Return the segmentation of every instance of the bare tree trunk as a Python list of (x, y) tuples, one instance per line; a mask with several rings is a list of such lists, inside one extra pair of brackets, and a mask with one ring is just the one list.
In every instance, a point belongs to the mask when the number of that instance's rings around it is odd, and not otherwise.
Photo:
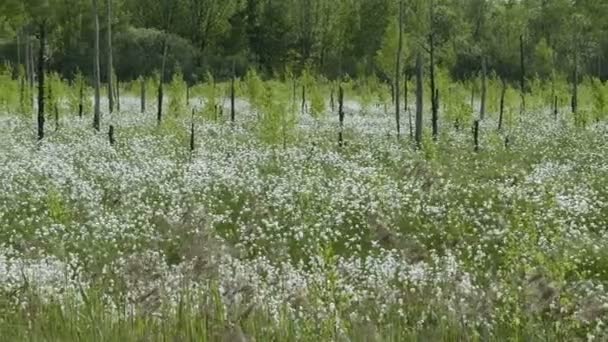
[(141, 107), (140, 109), (142, 114), (145, 113), (146, 107), (146, 85), (145, 78), (142, 77), (141, 82)]
[(195, 147), (195, 129), (194, 120), (195, 110), (193, 107), (192, 111), (191, 122), (190, 141), (190, 149), (191, 155), (193, 151), (194, 153)]
[(303, 114), (305, 114), (306, 108), (306, 86), (304, 83), (302, 86), (302, 95), (301, 112)]
[(474, 148), (475, 152), (479, 152), (480, 148), (479, 143), (479, 138), (480, 124), (480, 120), (475, 120), (474, 123), (473, 133), (474, 137)]
[(345, 116), (344, 113), (344, 109), (343, 105), (344, 99), (344, 91), (342, 85), (339, 86), (338, 102), (339, 123), (339, 146), (343, 148), (344, 142), (343, 136), (344, 120)]
[(116, 108), (119, 113), (121, 109), (120, 96), (120, 83), (118, 78), (116, 74), (114, 75), (115, 79), (115, 84), (114, 88), (116, 93)]
[(423, 80), (423, 70), (424, 66), (422, 54), (419, 50), (416, 57), (416, 127), (415, 138), (417, 148), (422, 148), (423, 120), (423, 94), (424, 90), (423, 89), (424, 85)]
[(108, 53), (107, 60), (108, 63), (107, 68), (107, 77), (108, 99), (109, 113), (112, 114), (114, 109), (113, 83), (113, 63), (112, 40), (112, 0), (107, 0), (107, 26), (108, 24), (107, 33), (107, 50), (108, 48), (107, 55)]
[(487, 71), (486, 58), (484, 55), (482, 58), (482, 82), (481, 87), (480, 120), (484, 121), (485, 117), (486, 107), (487, 85), (486, 79), (487, 77)]
[(500, 102), (499, 120), (498, 125), (498, 131), (502, 130), (504, 114), (504, 109), (506, 90), (507, 90), (506, 83), (505, 79), (503, 77), (502, 82), (502, 86)]
[(30, 51), (29, 47), (30, 45), (30, 39), (28, 35), (26, 35), (25, 38), (24, 56), (25, 60), (25, 78), (27, 83), (29, 83), (30, 76), (31, 72), (30, 67), (30, 59), (29, 55)]
[(574, 53), (574, 67), (573, 78), (572, 99), (572, 113), (576, 115), (577, 114), (578, 104), (578, 53), (576, 50)]
[(94, 86), (95, 90), (94, 111), (93, 124), (94, 128), (98, 131), (100, 130), (100, 122), (101, 118), (100, 105), (100, 89), (101, 85), (100, 66), (100, 41), (99, 36), (100, 32), (98, 4), (98, 0), (92, 0), (93, 4), (95, 27), (95, 51), (94, 74)]
[(40, 45), (39, 49), (38, 72), (38, 105), (37, 128), (37, 136), (38, 140), (42, 140), (44, 138), (45, 108), (44, 90), (45, 84), (45, 60), (46, 38), (46, 20), (44, 19), (39, 25), (39, 35)]
[(553, 113), (554, 115), (554, 119), (557, 120), (558, 116), (558, 97), (556, 96), (554, 96), (554, 109)]
[(393, 92), (395, 100), (395, 116), (397, 131), (397, 137), (400, 138), (401, 131), (400, 118), (400, 98), (401, 94), (400, 91), (401, 69), (401, 60), (403, 49), (403, 0), (399, 0), (399, 34), (398, 49), (396, 59), (395, 82), (395, 88)]
[(21, 30), (17, 33), (16, 37), (17, 43), (16, 41), (17, 47), (17, 77), (21, 77), (21, 67), (22, 63), (21, 58), (21, 33), (22, 35)]
[(114, 126), (112, 125), (109, 126), (108, 136), (110, 145), (112, 145), (112, 147), (115, 143), (114, 130)]
[(434, 18), (434, 4), (433, 0), (430, 0), (430, 18), (431, 32), (429, 35), (429, 42), (430, 48), (429, 52), (430, 56), (430, 93), (431, 99), (432, 121), (432, 135), (434, 140), (437, 140), (438, 134), (438, 106), (436, 96), (435, 64), (435, 50), (433, 26)]
[(234, 123), (235, 121), (235, 76), (236, 78), (235, 71), (235, 62), (233, 59), (232, 67), (231, 88), (231, 93), (230, 97), (231, 105), (231, 122)]
[(81, 81), (79, 85), (79, 117), (81, 118), (83, 117), (84, 105), (84, 81)]
[(158, 96), (158, 104), (157, 121), (160, 126), (162, 121), (163, 99), (164, 94), (163, 93), (164, 90), (163, 87), (164, 76), (166, 67), (166, 61), (168, 49), (168, 36), (166, 32), (163, 34), (165, 35), (163, 45), (163, 53), (161, 65), (161, 71), (159, 79)]
[(520, 35), (520, 63), (521, 71), (520, 80), (521, 102), (521, 113), (522, 115), (525, 111), (526, 107), (525, 96), (525, 66), (524, 45), (524, 39), (523, 35)]
[(414, 138), (414, 133), (413, 122), (412, 113), (409, 107), (408, 87), (408, 83), (409, 79), (407, 73), (405, 73), (404, 80), (404, 106), (405, 110), (408, 115), (409, 132), (409, 136), (412, 141)]

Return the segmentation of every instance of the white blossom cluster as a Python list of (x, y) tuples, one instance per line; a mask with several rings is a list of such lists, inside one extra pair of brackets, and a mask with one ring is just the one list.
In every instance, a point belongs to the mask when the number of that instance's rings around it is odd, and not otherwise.
[(527, 318), (545, 316), (585, 326), (594, 337), (607, 337), (608, 297), (604, 287), (608, 281), (608, 166), (607, 128), (599, 124), (583, 132), (548, 120), (528, 118), (510, 132), (511, 146), (506, 148), (491, 119), (483, 122), (482, 152), (474, 154), (469, 130), (446, 130), (436, 159), (429, 159), (392, 135), (393, 118), (379, 113), (360, 115), (353, 109), (346, 118), (347, 145), (342, 149), (336, 147), (337, 117), (318, 120), (302, 117), (296, 140), (284, 148), (263, 145), (256, 137), (254, 115), (245, 115), (237, 125), (195, 121), (195, 152), (189, 153), (189, 118), (168, 118), (163, 127), (157, 127), (154, 116), (127, 110), (108, 119), (116, 128), (117, 143), (111, 147), (105, 134), (91, 131), (89, 119), (63, 118), (59, 130), (36, 144), (30, 122), (14, 116), (0, 114), (0, 290), (9, 293), (28, 284), (49, 298), (77, 296), (88, 288), (103, 287), (109, 309), (155, 315), (174, 307), (188, 292), (208, 299), (216, 289), (225, 308), (223, 319), (234, 319), (249, 306), (268, 313), (278, 321), (285, 313), (295, 320), (333, 321), (342, 330), (344, 320), (387, 324), (394, 315), (417, 328), (443, 320), (490, 331), (522, 314)]

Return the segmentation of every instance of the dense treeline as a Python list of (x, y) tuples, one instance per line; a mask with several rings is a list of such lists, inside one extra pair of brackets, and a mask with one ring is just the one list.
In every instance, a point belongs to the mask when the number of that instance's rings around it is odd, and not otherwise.
[[(254, 66), (267, 75), (282, 73), (288, 68), (299, 71), (306, 65), (331, 79), (347, 75), (351, 77), (374, 74), (385, 79), (391, 78), (399, 31), (399, 0), (103, 0), (99, 2), (100, 10), (101, 47), (106, 46), (109, 35), (103, 34), (111, 24), (115, 73), (120, 80), (129, 80), (161, 70), (164, 41), (169, 45), (166, 64), (167, 77), (179, 69), (190, 82), (203, 78), (207, 71), (220, 78), (230, 75), (234, 66), (239, 75)], [(603, 57), (608, 50), (608, 2), (601, 0), (433, 0), (403, 0), (403, 62), (412, 75), (417, 52), (430, 50), (431, 37), (437, 65), (459, 80), (480, 73), (485, 60), (488, 72), (512, 82), (519, 81), (523, 71), (528, 79), (537, 76), (547, 79), (556, 73), (572, 79), (575, 61), (579, 66), (579, 76), (590, 75), (606, 78), (608, 74)], [(47, 28), (49, 68), (71, 79), (78, 68), (86, 75), (93, 76), (94, 26), (91, 0), (3, 0), (0, 5), (0, 59), (18, 62), (38, 47), (40, 26)], [(101, 70), (107, 70), (108, 58), (101, 58)], [(112, 5), (111, 18), (105, 9), (109, 1)], [(105, 71), (101, 76), (103, 81), (107, 78)], [(520, 64), (523, 57), (525, 70)]]

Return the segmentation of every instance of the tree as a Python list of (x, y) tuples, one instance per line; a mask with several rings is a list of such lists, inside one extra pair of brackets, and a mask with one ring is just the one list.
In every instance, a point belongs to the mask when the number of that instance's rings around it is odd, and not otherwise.
[(95, 35), (95, 48), (94, 71), (94, 86), (95, 90), (94, 111), (93, 126), (98, 132), (100, 129), (101, 114), (100, 109), (100, 89), (101, 85), (100, 78), (100, 49), (99, 36), (100, 32), (99, 23), (99, 13), (98, 0), (92, 0), (93, 10), (94, 15)]
[(107, 0), (107, 77), (108, 99), (109, 113), (112, 114), (114, 109), (113, 81), (113, 76), (114, 72), (113, 67), (113, 61), (112, 38), (112, 0)]

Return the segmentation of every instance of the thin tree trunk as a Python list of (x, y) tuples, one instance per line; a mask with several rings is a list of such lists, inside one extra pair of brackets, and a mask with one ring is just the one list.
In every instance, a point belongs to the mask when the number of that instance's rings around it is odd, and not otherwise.
[(25, 38), (24, 56), (25, 60), (25, 78), (27, 83), (29, 84), (30, 74), (31, 74), (30, 65), (29, 60), (30, 62), (29, 52), (30, 54), (29, 46), (30, 42), (28, 41), (30, 40), (28, 35), (26, 35)]
[(502, 79), (502, 86), (500, 102), (499, 119), (498, 126), (498, 130), (501, 131), (502, 130), (504, 114), (505, 97), (507, 88), (505, 79)]
[(422, 148), (423, 120), (423, 95), (424, 91), (423, 89), (424, 85), (423, 80), (423, 70), (424, 66), (422, 54), (419, 50), (416, 57), (416, 129), (415, 138), (417, 148)]
[(84, 105), (84, 81), (81, 80), (81, 81), (79, 85), (79, 117), (81, 118), (83, 117)]
[(107, 0), (107, 26), (108, 24), (107, 33), (107, 64), (107, 77), (108, 99), (109, 113), (112, 114), (114, 109), (113, 83), (113, 63), (112, 40), (112, 0)]
[(113, 146), (115, 143), (114, 130), (114, 126), (110, 124), (108, 132), (109, 143)]
[(556, 96), (554, 96), (554, 109), (553, 113), (554, 115), (554, 119), (557, 120), (558, 116), (558, 97)]
[(40, 45), (39, 49), (38, 72), (38, 109), (37, 124), (38, 140), (42, 140), (44, 137), (44, 130), (45, 116), (44, 112), (45, 108), (44, 90), (45, 84), (45, 59), (46, 37), (46, 22), (44, 19), (39, 25), (39, 35)]
[(306, 87), (304, 83), (302, 86), (302, 95), (301, 112), (303, 114), (305, 114), (306, 106)]
[(22, 67), (21, 54), (21, 30), (17, 33), (16, 37), (17, 43), (17, 67), (18, 65), (17, 72), (17, 77), (21, 77), (21, 65)]
[(408, 115), (409, 132), (409, 136), (412, 141), (414, 138), (414, 131), (412, 113), (409, 107), (408, 87), (408, 83), (409, 79), (407, 73), (404, 73), (404, 109)]
[(232, 67), (231, 88), (231, 93), (230, 97), (231, 105), (231, 122), (234, 123), (235, 121), (235, 70), (235, 63), (233, 59)]
[(141, 107), (140, 109), (142, 114), (145, 113), (146, 107), (146, 85), (145, 78), (142, 77), (141, 80)]
[(159, 79), (158, 96), (158, 104), (157, 121), (160, 126), (162, 121), (163, 99), (164, 94), (163, 93), (163, 83), (166, 65), (166, 61), (168, 49), (168, 36), (166, 32), (163, 34), (165, 35), (163, 45), (163, 53), (161, 65), (161, 71)]
[(403, 0), (400, 0), (399, 5), (399, 28), (398, 49), (396, 59), (395, 82), (394, 96), (395, 100), (395, 116), (397, 132), (397, 137), (399, 138), (401, 134), (400, 115), (400, 97), (401, 95), (400, 91), (401, 69), (401, 60), (403, 49)]
[(190, 151), (191, 153), (194, 152), (195, 148), (195, 129), (194, 120), (195, 110), (193, 107), (192, 111), (191, 122), (190, 141)]
[(520, 80), (521, 102), (521, 113), (522, 115), (525, 111), (526, 107), (525, 96), (525, 67), (524, 44), (524, 39), (523, 35), (520, 35), (520, 65), (521, 71)]
[(487, 74), (487, 70), (486, 59), (484, 55), (482, 58), (482, 82), (481, 87), (480, 120), (484, 121), (485, 117), (486, 107), (487, 85), (487, 80), (486, 82)]
[(101, 85), (100, 66), (100, 32), (98, 4), (98, 0), (92, 0), (93, 4), (95, 27), (95, 51), (94, 74), (94, 93), (95, 93), (93, 126), (98, 132), (100, 129), (101, 114), (100, 109), (100, 89)]
[(479, 143), (479, 138), (480, 124), (480, 120), (475, 120), (474, 123), (473, 136), (474, 134), (474, 148), (475, 152), (479, 152), (480, 148)]
[(344, 91), (342, 85), (339, 86), (338, 102), (339, 124), (339, 137), (338, 135), (339, 142), (339, 146), (343, 148), (344, 142), (343, 136), (344, 120), (345, 116), (344, 113), (344, 109), (343, 105), (344, 99)]
[(578, 53), (576, 50), (574, 53), (574, 67), (573, 78), (572, 99), (572, 113), (576, 115), (577, 114), (578, 100)]
[(118, 78), (116, 74), (115, 75), (115, 84), (114, 88), (116, 93), (116, 108), (119, 113), (121, 109), (120, 96), (120, 83)]
[(434, 19), (434, 4), (432, 0), (430, 2), (430, 16), (431, 32), (429, 35), (429, 42), (430, 48), (429, 52), (430, 56), (430, 93), (431, 99), (432, 121), (432, 135), (434, 140), (437, 140), (438, 134), (438, 105), (436, 99), (436, 91), (435, 68), (435, 55), (434, 38), (433, 27), (432, 27)]

